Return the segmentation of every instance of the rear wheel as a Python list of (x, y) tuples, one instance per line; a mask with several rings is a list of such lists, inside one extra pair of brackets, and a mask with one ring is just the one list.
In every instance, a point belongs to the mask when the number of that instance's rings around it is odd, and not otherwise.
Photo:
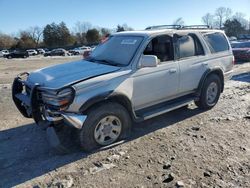
[(108, 104), (103, 104), (99, 106), (93, 107), (87, 114), (87, 118), (83, 126), (83, 127), (79, 133), (80, 145), (82, 149), (86, 151), (90, 151), (98, 148), (102, 146), (106, 146), (111, 144), (117, 141), (125, 138), (129, 135), (131, 127), (131, 120), (130, 116), (125, 108), (121, 105), (117, 103), (106, 103)]
[(195, 101), (195, 104), (201, 109), (210, 109), (214, 107), (217, 103), (219, 99), (221, 91), (222, 84), (220, 79), (217, 75), (213, 74), (206, 78), (206, 79), (202, 89), (200, 97), (198, 101)]

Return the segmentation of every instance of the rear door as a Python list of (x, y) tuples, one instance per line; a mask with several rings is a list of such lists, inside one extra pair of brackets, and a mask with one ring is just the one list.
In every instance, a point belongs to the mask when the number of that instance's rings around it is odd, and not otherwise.
[(199, 82), (201, 78), (204, 73), (208, 68), (206, 60), (207, 58), (205, 55), (204, 48), (197, 35), (193, 33), (186, 33), (188, 34), (179, 35), (175, 35), (175, 39), (177, 42), (177, 58), (179, 63), (180, 69), (180, 73), (179, 94), (183, 95), (188, 94), (194, 91), (198, 86)]

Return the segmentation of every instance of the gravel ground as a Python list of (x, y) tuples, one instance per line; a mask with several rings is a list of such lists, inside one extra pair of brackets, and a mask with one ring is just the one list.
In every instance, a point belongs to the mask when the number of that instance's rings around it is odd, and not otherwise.
[(232, 80), (228, 81), (225, 86), (225, 90), (215, 108), (208, 111), (198, 110), (194, 104), (189, 105), (188, 109), (179, 109), (133, 126), (133, 132), (130, 140), (110, 148), (104, 149), (88, 154), (75, 150), (66, 155), (57, 155), (48, 145), (44, 131), (35, 125), (32, 120), (23, 118), (16, 109), (11, 99), (11, 83), (15, 75), (20, 72), (32, 70), (53, 64), (61, 63), (71, 60), (80, 59), (80, 57), (69, 57), (65, 58), (30, 58), (26, 60), (6, 60), (0, 59), (0, 163), (0, 187), (123, 187), (250, 187), (250, 63), (235, 65), (235, 75)]

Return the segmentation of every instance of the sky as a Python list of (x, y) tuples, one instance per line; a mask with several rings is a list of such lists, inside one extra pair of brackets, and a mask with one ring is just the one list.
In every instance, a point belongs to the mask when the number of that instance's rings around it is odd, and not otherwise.
[(135, 29), (142, 29), (152, 25), (172, 24), (174, 20), (180, 17), (184, 19), (186, 25), (198, 24), (202, 24), (201, 19), (202, 16), (209, 12), (214, 13), (215, 9), (221, 6), (231, 8), (235, 14), (235, 12), (241, 12), (246, 15), (246, 19), (250, 20), (250, 0), (44, 0), (40, 1), (32, 0), (0, 0), (0, 32), (10, 34), (14, 34), (33, 26), (38, 26), (42, 27), (53, 22), (57, 23), (64, 21), (70, 30), (72, 30), (77, 22), (89, 22), (94, 26), (98, 26), (108, 28), (114, 28), (119, 24), (123, 24), (125, 23)]

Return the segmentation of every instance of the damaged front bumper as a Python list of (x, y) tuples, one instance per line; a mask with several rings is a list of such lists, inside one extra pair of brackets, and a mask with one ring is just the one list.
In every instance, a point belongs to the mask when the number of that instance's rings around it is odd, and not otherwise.
[(62, 111), (58, 110), (58, 111), (53, 110), (53, 111), (46, 107), (43, 103), (39, 97), (39, 92), (41, 88), (44, 90), (45, 88), (41, 87), (37, 84), (31, 85), (31, 84), (27, 82), (27, 78), (30, 74), (26, 72), (17, 76), (14, 80), (12, 87), (12, 97), (15, 104), (18, 109), (22, 114), (25, 117), (29, 118), (33, 118), (37, 124), (43, 126), (47, 127), (52, 126), (57, 123), (60, 122), (64, 121), (65, 124), (69, 125), (78, 129), (81, 129), (87, 117), (86, 115)]

